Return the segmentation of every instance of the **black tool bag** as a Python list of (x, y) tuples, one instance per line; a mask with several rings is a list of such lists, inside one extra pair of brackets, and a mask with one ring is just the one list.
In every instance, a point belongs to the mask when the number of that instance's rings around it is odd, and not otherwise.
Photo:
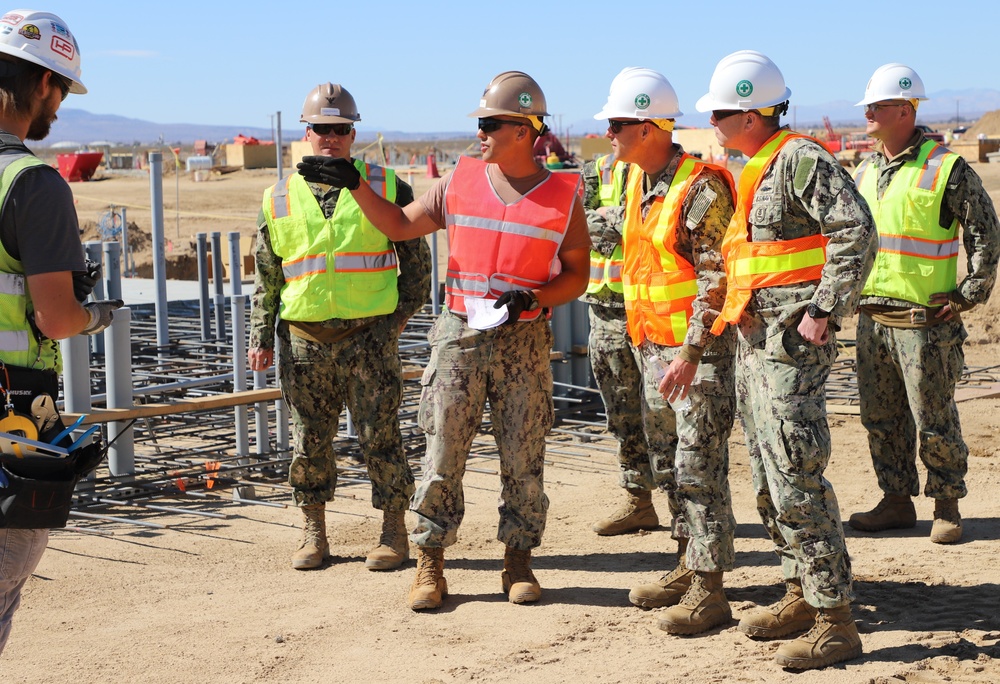
[[(89, 444), (74, 450), (62, 458), (25, 449), (21, 456), (0, 452), (0, 528), (38, 529), (64, 527), (67, 522), (76, 484), (99, 465), (106, 451), (99, 439)], [(0, 390), (8, 411), (14, 409), (22, 415), (30, 415), (32, 399), (44, 392), (54, 399), (58, 393), (58, 375), (52, 370), (43, 371), (0, 363)], [(62, 421), (53, 419), (51, 428), (41, 431), (37, 439), (42, 442), (48, 442), (63, 431)], [(65, 435), (57, 446), (68, 448), (74, 439)]]
[(72, 451), (67, 457), (59, 458), (29, 453), (21, 457), (0, 453), (0, 469), (7, 482), (6, 487), (0, 486), (0, 528), (36, 529), (65, 527), (68, 518), (76, 484), (99, 465), (106, 451), (99, 440)]

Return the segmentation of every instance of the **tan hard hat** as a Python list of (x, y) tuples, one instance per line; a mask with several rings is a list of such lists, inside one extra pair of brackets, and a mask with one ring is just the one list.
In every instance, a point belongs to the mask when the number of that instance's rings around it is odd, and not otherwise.
[(480, 101), (479, 108), (467, 116), (474, 118), (479, 118), (497, 115), (532, 116), (547, 116), (545, 96), (536, 81), (525, 73), (518, 71), (507, 71), (496, 76), (487, 87)]
[(353, 123), (361, 120), (353, 97), (348, 91), (338, 84), (328, 83), (316, 86), (307, 96), (303, 105), (300, 121), (307, 123)]

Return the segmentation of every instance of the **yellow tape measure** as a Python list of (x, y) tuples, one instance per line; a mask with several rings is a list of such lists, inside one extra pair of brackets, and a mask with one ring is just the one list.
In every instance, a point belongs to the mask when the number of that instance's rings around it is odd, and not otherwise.
[(4, 432), (14, 434), (19, 434), (27, 439), (38, 440), (38, 429), (34, 422), (29, 418), (19, 414), (15, 413), (13, 409), (8, 407), (6, 416), (0, 419), (0, 432)]

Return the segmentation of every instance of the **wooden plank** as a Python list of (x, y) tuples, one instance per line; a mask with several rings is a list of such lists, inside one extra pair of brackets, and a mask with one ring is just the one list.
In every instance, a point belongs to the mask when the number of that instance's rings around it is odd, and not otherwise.
[[(112, 422), (127, 421), (135, 419), (187, 413), (273, 401), (282, 397), (279, 388), (265, 388), (179, 400), (170, 402), (140, 405), (127, 409), (117, 409), (101, 408), (93, 410), (85, 416), (81, 424), (86, 425)], [(419, 379), (425, 370), (421, 367), (412, 367), (403, 368), (402, 375), (404, 380)], [(63, 425), (71, 425), (83, 414), (76, 413), (62, 413)], [(560, 352), (550, 352), (550, 360), (561, 360), (564, 355)]]
[[(85, 415), (83, 422), (84, 425), (128, 420), (232, 407), (276, 400), (280, 398), (280, 390), (276, 388), (265, 388), (231, 393), (177, 400), (171, 402), (140, 405), (127, 409), (113, 409), (107, 408), (95, 409)], [(62, 417), (64, 424), (69, 425), (76, 421), (82, 414), (74, 413), (63, 413)]]

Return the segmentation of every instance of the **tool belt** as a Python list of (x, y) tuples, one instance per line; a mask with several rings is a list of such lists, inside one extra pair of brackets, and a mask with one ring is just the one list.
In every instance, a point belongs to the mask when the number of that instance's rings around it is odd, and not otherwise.
[(39, 529), (65, 527), (78, 481), (97, 468), (104, 456), (105, 450), (99, 440), (72, 451), (68, 456), (62, 458), (31, 453), (21, 457), (0, 452), (0, 528)]
[[(4, 405), (0, 412), (0, 428), (3, 432), (33, 440), (37, 444), (0, 449), (0, 528), (38, 529), (64, 527), (67, 522), (76, 484), (99, 465), (106, 451), (99, 439), (67, 451), (74, 444), (69, 430), (65, 430), (54, 403), (58, 390), (58, 375), (53, 371), (45, 371), (0, 364), (0, 395), (4, 395)], [(51, 442), (64, 433), (56, 445)]]

